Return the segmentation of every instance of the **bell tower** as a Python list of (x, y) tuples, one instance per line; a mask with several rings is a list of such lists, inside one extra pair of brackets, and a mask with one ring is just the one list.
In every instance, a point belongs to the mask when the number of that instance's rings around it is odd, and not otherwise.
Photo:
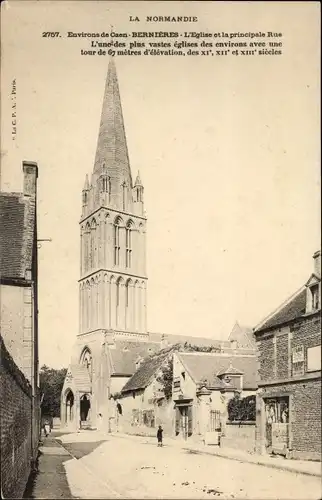
[(144, 189), (139, 173), (133, 185), (127, 145), (119, 88), (114, 59), (112, 58), (109, 63), (103, 99), (94, 166), (91, 176), (86, 175), (82, 196), (82, 213), (80, 222), (81, 254), (79, 289), (79, 333), (83, 335), (104, 330), (112, 330), (117, 334), (142, 338), (147, 337), (146, 312), (147, 279), (146, 272), (146, 220), (144, 208), (143, 193)]

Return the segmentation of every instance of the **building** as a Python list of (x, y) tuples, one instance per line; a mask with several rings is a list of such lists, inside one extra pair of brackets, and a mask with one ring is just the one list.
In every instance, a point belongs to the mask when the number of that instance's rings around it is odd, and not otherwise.
[(257, 449), (260, 453), (273, 452), (295, 458), (312, 459), (320, 459), (321, 453), (321, 259), (321, 251), (314, 253), (314, 271), (305, 285), (255, 328), (255, 333), (259, 356), (259, 388), (257, 398)]
[[(119, 89), (114, 60), (110, 59), (103, 100), (94, 167), (90, 179), (86, 176), (82, 196), (82, 212), (80, 220), (80, 235), (81, 257), (79, 289), (79, 331), (61, 395), (61, 424), (74, 428), (89, 426), (112, 429), (114, 420), (114, 408), (110, 404), (112, 395), (120, 390), (134, 372), (138, 356), (144, 358), (168, 344), (177, 342), (177, 336), (166, 338), (159, 334), (152, 334), (147, 331), (147, 287), (146, 250), (147, 220), (144, 208), (144, 188), (139, 173), (133, 182), (128, 153)], [(180, 337), (182, 342), (193, 340), (197, 343), (204, 340)], [(216, 341), (205, 339), (210, 344)]]
[(242, 397), (255, 394), (257, 389), (256, 380), (256, 350), (238, 346), (237, 340), (245, 345), (245, 334), (249, 335), (249, 329), (234, 326), (233, 333), (235, 340), (225, 346), (215, 342), (213, 346), (195, 345), (178, 343), (164, 348), (143, 359), (138, 358), (135, 372), (122, 388), (121, 392), (116, 394), (115, 415), (116, 428), (124, 432), (145, 435), (154, 435), (156, 426), (162, 425), (166, 435), (182, 437), (186, 439), (191, 436), (200, 440), (205, 440), (206, 436), (220, 426), (222, 430), (227, 419), (227, 406), (230, 399), (237, 393)]
[(38, 447), (40, 407), (39, 403), (38, 358), (38, 283), (37, 260), (37, 183), (38, 169), (36, 163), (23, 161), (24, 180), (23, 193), (0, 193), (0, 250), (1, 340), (0, 387), (1, 399), (1, 487), (4, 498), (22, 497), (33, 462), (37, 455)]
[(173, 391), (172, 398), (174, 403), (175, 423), (175, 434), (186, 439), (191, 436), (198, 436), (207, 441), (207, 435), (220, 430), (224, 431), (228, 416), (227, 409), (229, 400), (237, 393), (244, 397), (255, 394), (257, 387), (256, 375), (257, 363), (255, 352), (251, 350), (240, 353), (236, 351), (227, 350), (222, 352), (207, 353), (197, 352), (176, 352), (173, 357)]

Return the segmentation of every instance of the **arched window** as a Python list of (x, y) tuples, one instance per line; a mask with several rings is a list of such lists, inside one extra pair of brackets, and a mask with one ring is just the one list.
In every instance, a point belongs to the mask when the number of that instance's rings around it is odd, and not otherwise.
[(132, 230), (131, 223), (128, 223), (126, 229), (126, 266), (127, 268), (131, 268), (132, 262), (132, 233), (131, 235)]
[(114, 224), (114, 265), (119, 265), (120, 261), (120, 220), (118, 219), (117, 218)]
[(87, 347), (83, 352), (81, 358), (81, 365), (83, 365), (87, 370), (89, 374), (91, 382), (92, 380), (92, 356), (90, 351)]

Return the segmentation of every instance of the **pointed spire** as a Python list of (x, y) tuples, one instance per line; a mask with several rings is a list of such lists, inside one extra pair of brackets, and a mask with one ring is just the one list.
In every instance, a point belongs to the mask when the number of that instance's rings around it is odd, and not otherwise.
[(142, 186), (142, 182), (140, 177), (140, 173), (139, 170), (135, 181), (134, 187), (135, 186)]
[(119, 88), (114, 60), (112, 57), (109, 63), (103, 101), (99, 131), (94, 168), (94, 177), (98, 176), (101, 172), (105, 163), (109, 176), (119, 181), (124, 179), (128, 185), (132, 186), (132, 181), (126, 139)]
[(86, 191), (84, 190), (89, 190), (89, 183), (88, 174), (86, 174), (84, 186), (83, 190)]

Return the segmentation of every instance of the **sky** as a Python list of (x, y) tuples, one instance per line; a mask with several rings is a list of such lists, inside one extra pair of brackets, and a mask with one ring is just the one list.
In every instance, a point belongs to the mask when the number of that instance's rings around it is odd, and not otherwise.
[[(198, 22), (193, 25), (194, 31), (274, 31), (283, 33), (283, 55), (276, 57), (117, 57), (116, 61), (132, 174), (135, 179), (138, 169), (145, 188), (145, 206), (147, 213), (148, 327), (149, 331), (210, 337), (216, 339), (227, 338), (236, 320), (253, 327), (305, 283), (313, 270), (312, 254), (320, 247), (320, 53), (319, 5), (314, 2), (170, 2), (156, 2), (10, 1), (2, 4), (1, 149), (1, 191), (22, 191), (22, 160), (38, 161), (38, 238), (53, 240), (43, 243), (39, 251), (39, 315), (40, 363), (55, 367), (67, 366), (78, 331), (78, 290), (80, 246), (79, 223), (81, 212), (81, 193), (86, 173), (92, 173), (108, 61), (108, 57), (82, 56), (80, 50), (89, 47), (86, 39), (64, 37), (67, 31), (108, 32), (111, 26), (119, 32), (132, 31), (128, 15), (198, 15)], [(11, 85), (14, 78), (17, 86), (17, 133), (15, 142), (11, 136)], [(142, 20), (140, 30), (174, 30), (174, 25), (146, 24)], [(62, 38), (41, 37), (43, 31), (61, 31)]]

